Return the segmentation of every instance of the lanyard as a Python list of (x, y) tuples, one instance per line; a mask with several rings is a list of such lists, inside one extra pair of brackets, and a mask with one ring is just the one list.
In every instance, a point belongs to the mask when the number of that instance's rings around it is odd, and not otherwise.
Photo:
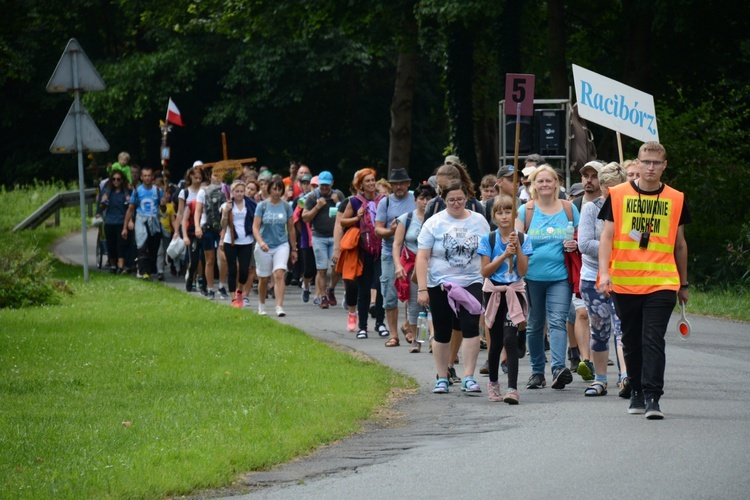
[[(653, 211), (649, 223), (644, 232), (646, 234), (650, 234), (653, 224), (656, 212), (658, 208), (658, 204), (660, 196), (661, 188), (657, 195), (656, 200), (654, 204)], [(643, 209), (643, 205), (641, 203), (641, 191), (639, 186), (638, 191), (639, 211), (641, 216), (643, 217), (644, 213)]]

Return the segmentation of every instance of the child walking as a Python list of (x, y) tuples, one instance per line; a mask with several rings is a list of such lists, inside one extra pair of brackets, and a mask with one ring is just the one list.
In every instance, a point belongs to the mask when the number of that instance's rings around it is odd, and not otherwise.
[[(498, 228), (482, 237), (477, 251), (481, 258), (481, 274), (485, 278), (483, 288), (486, 305), (485, 324), (490, 333), (489, 372), (488, 392), (490, 401), (518, 404), (520, 400), (517, 388), (519, 352), (517, 334), (519, 325), (525, 324), (528, 312), (528, 306), (523, 278), (527, 271), (529, 257), (533, 252), (531, 241), (522, 233), (513, 232), (514, 222), (512, 214), (514, 200), (510, 196), (501, 195), (496, 198), (492, 208), (492, 217)], [(508, 374), (508, 391), (503, 396), (498, 377), (500, 354), (504, 347), (506, 351)]]

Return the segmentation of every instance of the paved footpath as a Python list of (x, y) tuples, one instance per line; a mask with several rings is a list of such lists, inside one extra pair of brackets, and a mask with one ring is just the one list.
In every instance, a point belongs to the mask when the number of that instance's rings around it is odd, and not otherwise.
[[(301, 301), (297, 287), (287, 289), (284, 306), (288, 316), (277, 320), (298, 327), (317, 339), (361, 352), (419, 381), (418, 393), (394, 404), (393, 422), (368, 424), (365, 430), (334, 445), (323, 447), (312, 455), (263, 473), (248, 473), (228, 488), (208, 494), (250, 499), (413, 498), (482, 498), (490, 495), (514, 498), (696, 498), (749, 499), (750, 493), (750, 324), (688, 315), (693, 330), (690, 339), (679, 339), (674, 317), (667, 334), (666, 393), (661, 402), (666, 419), (648, 422), (643, 416), (627, 415), (627, 402), (617, 397), (615, 387), (608, 397), (584, 398), (585, 383), (576, 375), (566, 390), (524, 390), (530, 371), (527, 358), (521, 359), (519, 379), (521, 404), (515, 407), (486, 400), (486, 377), (476, 376), (484, 391), (480, 396), (467, 396), (454, 386), (448, 395), (432, 395), (435, 368), (430, 353), (409, 354), (406, 346), (386, 348), (381, 338), (358, 340), (345, 329), (346, 316), (340, 305), (325, 311)], [(63, 260), (82, 266), (80, 232), (60, 240), (53, 251)], [(88, 234), (92, 273), (95, 231)], [(168, 276), (167, 284), (181, 288), (183, 281)], [(609, 380), (617, 381), (615, 367), (610, 367)], [(480, 364), (486, 357), (486, 351), (480, 351)], [(251, 296), (252, 304), (257, 306), (257, 296)]]

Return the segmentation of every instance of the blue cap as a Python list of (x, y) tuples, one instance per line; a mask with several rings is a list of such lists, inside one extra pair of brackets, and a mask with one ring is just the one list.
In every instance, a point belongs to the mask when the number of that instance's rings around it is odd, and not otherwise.
[(330, 185), (332, 184), (334, 179), (332, 174), (328, 171), (322, 171), (318, 176), (318, 181), (319, 185), (325, 184)]

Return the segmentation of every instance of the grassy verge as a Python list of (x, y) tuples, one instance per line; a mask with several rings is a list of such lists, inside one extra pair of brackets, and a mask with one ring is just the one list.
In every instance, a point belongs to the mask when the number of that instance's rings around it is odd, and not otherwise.
[[(307, 453), (318, 446), (351, 434), (384, 402), (390, 390), (409, 383), (386, 367), (334, 350), (295, 329), (269, 319), (207, 301), (199, 301), (171, 288), (92, 272), (89, 284), (83, 284), (80, 269), (56, 264), (55, 276), (68, 282), (75, 294), (63, 298), (60, 305), (0, 311), (0, 498), (53, 498), (161, 497), (228, 485), (242, 472), (263, 469)], [(20, 209), (29, 192), (0, 193), (0, 239), (14, 238), (15, 244), (49, 246), (54, 239), (77, 226), (75, 211), (63, 217), (63, 226), (10, 235), (8, 230), (50, 196), (41, 195), (30, 210)]]
[(686, 310), (689, 314), (696, 314), (750, 322), (750, 291), (739, 292), (724, 290), (713, 290), (708, 292), (695, 290), (691, 292), (689, 301)]

